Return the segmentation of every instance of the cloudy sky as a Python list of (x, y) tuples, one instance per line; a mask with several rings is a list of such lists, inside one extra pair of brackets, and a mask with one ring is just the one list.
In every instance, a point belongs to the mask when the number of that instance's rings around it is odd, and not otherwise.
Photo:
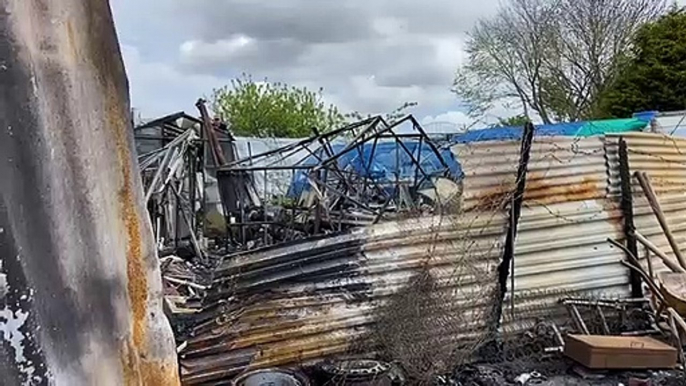
[(411, 112), (426, 122), (434, 120), (463, 123), (472, 122), (461, 113), (460, 103), (450, 91), (454, 71), (463, 58), (462, 48), (465, 34), (477, 19), (494, 13), (499, 0), (432, 0), (430, 5), (413, 0), (114, 0), (111, 2), (130, 81), (133, 106), (145, 117), (154, 117), (181, 110), (195, 113), (193, 104), (198, 97), (208, 95), (212, 89), (228, 83), (232, 77), (245, 72), (257, 79), (263, 78), (316, 89), (323, 86), (325, 98), (345, 111), (356, 110), (368, 113), (386, 113), (407, 101), (420, 103)]
[[(339, 106), (344, 112), (356, 110), (365, 113), (388, 113), (406, 101), (420, 103), (411, 112), (425, 122), (453, 122), (461, 125), (473, 122), (462, 113), (463, 108), (450, 89), (455, 70), (464, 58), (463, 45), (466, 33), (478, 19), (494, 14), (500, 0), (432, 0), (428, 2), (413, 0), (111, 0), (131, 87), (132, 103), (146, 119), (182, 110), (195, 113), (193, 105), (198, 97), (209, 95), (213, 89), (229, 83), (230, 79), (242, 73), (249, 73), (257, 80), (279, 81), (316, 90), (323, 87), (326, 100)], [(490, 117), (511, 115), (516, 112), (499, 109)]]

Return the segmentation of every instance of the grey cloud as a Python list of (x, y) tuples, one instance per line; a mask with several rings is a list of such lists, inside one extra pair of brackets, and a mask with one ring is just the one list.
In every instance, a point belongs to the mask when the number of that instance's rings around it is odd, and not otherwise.
[(228, 78), (204, 75), (190, 75), (182, 73), (170, 65), (162, 62), (146, 62), (135, 47), (122, 45), (122, 53), (128, 76), (133, 107), (139, 110), (143, 118), (153, 118), (182, 110), (194, 114), (196, 110), (194, 105), (198, 98), (208, 96), (213, 89), (229, 82)]
[(307, 43), (338, 43), (367, 40), (378, 38), (379, 34), (373, 27), (373, 21), (382, 18), (396, 18), (401, 29), (410, 34), (441, 34), (462, 33), (468, 30), (478, 18), (495, 12), (499, 0), (434, 0), (426, 3), (413, 0), (280, 0), (276, 1), (244, 0), (165, 0), (167, 12), (180, 18), (181, 25), (198, 38), (209, 41), (218, 40), (233, 34), (242, 33), (260, 39), (270, 40), (279, 39), (291, 39)]
[(251, 40), (242, 47), (232, 47), (232, 42), (241, 37), (232, 36), (223, 41), (210, 42), (200, 41), (190, 41), (183, 44), (181, 48), (181, 64), (186, 71), (210, 74), (217, 73), (221, 74), (229, 70), (244, 72), (263, 72), (275, 69), (296, 67), (299, 59), (308, 48), (305, 44), (290, 39), (268, 40)]
[(344, 76), (365, 76), (374, 77), (378, 86), (385, 87), (399, 87), (448, 85), (452, 78), (454, 69), (449, 66), (442, 67), (435, 57), (435, 48), (430, 41), (405, 41), (398, 40), (392, 41), (355, 43), (344, 45), (333, 45), (312, 47), (301, 61), (309, 68), (316, 68), (322, 78)]
[(382, 72), (375, 76), (376, 81), (379, 86), (389, 87), (436, 86), (447, 85), (446, 81), (451, 81), (450, 77), (451, 73), (447, 73), (447, 77), (445, 71), (441, 71), (431, 67), (429, 63), (429, 67), (421, 68), (409, 65), (400, 66), (391, 70)]
[[(427, 2), (411, 0), (118, 0), (113, 3), (118, 27), (125, 41), (137, 49), (142, 66), (156, 57), (182, 78), (225, 80), (242, 72), (251, 73), (255, 79), (262, 78), (315, 88), (323, 87), (327, 98), (347, 108), (372, 113), (389, 111), (406, 101), (415, 101), (430, 114), (437, 115), (455, 99), (449, 91), (454, 71), (459, 63), (459, 41), (478, 18), (493, 12), (500, 0), (434, 0)], [(161, 55), (159, 47), (170, 47), (170, 41), (175, 49), (173, 61)], [(135, 11), (146, 12), (150, 22), (146, 23)]]
[(357, 76), (372, 76), (377, 78), (380, 86), (395, 87), (404, 87), (416, 85), (431, 86), (441, 84), (448, 85), (454, 69), (450, 66), (445, 66), (437, 61), (434, 43), (429, 39), (395, 39), (382, 41), (372, 40), (358, 42), (315, 44), (305, 45), (290, 40), (268, 41), (254, 41), (243, 49), (222, 51), (219, 45), (204, 43), (192, 50), (182, 54), (191, 71), (206, 72), (213, 72), (220, 68), (231, 66), (241, 72), (257, 72), (269, 77), (276, 75), (300, 80), (316, 78), (329, 78)]
[(410, 0), (400, 0), (396, 2), (389, 1), (375, 2), (383, 3), (385, 7), (378, 12), (403, 19), (408, 33), (415, 34), (446, 34), (467, 32), (478, 18), (495, 12), (499, 2), (498, 0), (434, 0), (428, 3), (424, 3)]
[(366, 38), (374, 34), (361, 9), (351, 6), (344, 1), (323, 1), (289, 0), (267, 1), (235, 0), (226, 1), (208, 0), (180, 1), (177, 11), (187, 15), (199, 38), (212, 41), (237, 33), (242, 33), (257, 39), (272, 40), (289, 39), (302, 42), (312, 43), (343, 42)]

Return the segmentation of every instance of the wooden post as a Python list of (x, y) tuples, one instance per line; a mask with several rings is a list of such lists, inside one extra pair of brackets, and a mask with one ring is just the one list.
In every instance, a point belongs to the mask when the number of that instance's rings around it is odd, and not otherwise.
[(670, 258), (661, 250), (656, 246), (648, 239), (639, 232), (637, 230), (635, 234), (637, 240), (653, 253), (660, 258), (667, 267), (674, 272), (679, 273), (686, 273), (686, 269), (682, 268), (678, 263), (674, 261)]
[(636, 175), (655, 215), (678, 261), (682, 268), (686, 269), (686, 260), (680, 250), (678, 244), (674, 238), (660, 205), (659, 201), (651, 185), (649, 177), (645, 172), (636, 172)]

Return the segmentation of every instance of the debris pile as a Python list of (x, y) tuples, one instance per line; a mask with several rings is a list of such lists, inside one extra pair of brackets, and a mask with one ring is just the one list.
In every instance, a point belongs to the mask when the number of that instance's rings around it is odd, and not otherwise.
[(202, 302), (211, 283), (212, 274), (210, 269), (199, 264), (194, 264), (175, 255), (160, 258), (165, 300), (164, 308), (174, 330), (178, 346), (184, 344), (190, 333), (189, 329), (197, 324), (203, 307)]
[[(411, 115), (390, 125), (378, 116), (326, 133), (319, 133), (258, 154), (240, 155), (237, 141), (220, 122), (212, 121), (200, 103), (201, 118), (179, 126), (160, 148), (140, 155), (143, 179), (161, 257), (166, 310), (176, 332), (182, 380), (186, 384), (214, 384), (233, 380), (237, 384), (381, 384), (522, 385), (561, 382), (672, 382), (684, 364), (682, 338), (686, 333), (686, 267), (681, 246), (686, 238), (686, 194), (685, 141), (658, 134), (632, 132), (646, 123), (638, 119), (577, 126), (591, 129), (575, 135), (548, 127), (545, 134), (529, 125), (505, 140), (469, 133), (455, 137), (428, 135)], [(211, 185), (217, 187), (225, 230), (210, 238), (207, 225)]]
[[(423, 304), (401, 302), (395, 306), (427, 306), (416, 308), (422, 315), (410, 309), (403, 313), (416, 323), (406, 326), (423, 330), (422, 334), (404, 334), (397, 337), (409, 339), (388, 346), (397, 350), (412, 349), (411, 342), (418, 343), (431, 332), (444, 351), (435, 351), (433, 357), (438, 358), (452, 351), (478, 346), (488, 332), (488, 315), (493, 307), (494, 275), (492, 270), (495, 239), (502, 235), (505, 222), (502, 216), (490, 219), (474, 215), (466, 222), (455, 222), (455, 217), (435, 216), (381, 223), (371, 227), (359, 228), (335, 236), (321, 237), (229, 256), (215, 271), (215, 277), (204, 303), (204, 320), (195, 327), (186, 347), (180, 353), (182, 376), (187, 384), (201, 384), (233, 377), (248, 369), (316, 362), (320, 359), (354, 354), (358, 357), (370, 358), (382, 347), (376, 338), (396, 331), (377, 319), (385, 305), (392, 305), (394, 295), (416, 289), (426, 291), (415, 298)], [(431, 358), (422, 356), (427, 351), (406, 352), (400, 359)], [(417, 274), (431, 275), (431, 280), (415, 287)], [(478, 226), (479, 232), (472, 233), (468, 225)]]
[[(380, 221), (400, 218), (404, 215), (416, 216), (420, 213), (430, 214), (454, 204), (459, 196), (460, 168), (451, 152), (426, 133), (416, 119), (410, 115), (392, 124), (387, 123), (380, 117), (370, 118), (327, 133), (320, 133), (314, 129), (312, 137), (262, 153), (231, 162), (219, 169), (218, 176), (228, 229), (229, 245), (242, 250), (276, 244), (318, 235), (339, 232), (355, 227), (374, 224)], [(275, 186), (269, 181), (282, 181), (281, 186)]]

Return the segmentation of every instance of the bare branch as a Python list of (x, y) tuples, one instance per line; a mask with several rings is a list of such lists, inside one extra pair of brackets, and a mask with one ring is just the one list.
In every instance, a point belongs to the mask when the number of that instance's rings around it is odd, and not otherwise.
[(633, 37), (640, 26), (660, 15), (665, 10), (665, 0), (509, 0), (493, 18), (479, 21), (472, 31), (467, 44), (468, 62), (459, 70), (454, 86), (454, 92), (472, 108), (472, 115), (482, 114), (500, 100), (516, 97), (524, 109), (536, 112), (545, 123), (555, 120), (575, 120), (591, 116), (601, 94), (614, 79), (623, 55), (631, 46)]

